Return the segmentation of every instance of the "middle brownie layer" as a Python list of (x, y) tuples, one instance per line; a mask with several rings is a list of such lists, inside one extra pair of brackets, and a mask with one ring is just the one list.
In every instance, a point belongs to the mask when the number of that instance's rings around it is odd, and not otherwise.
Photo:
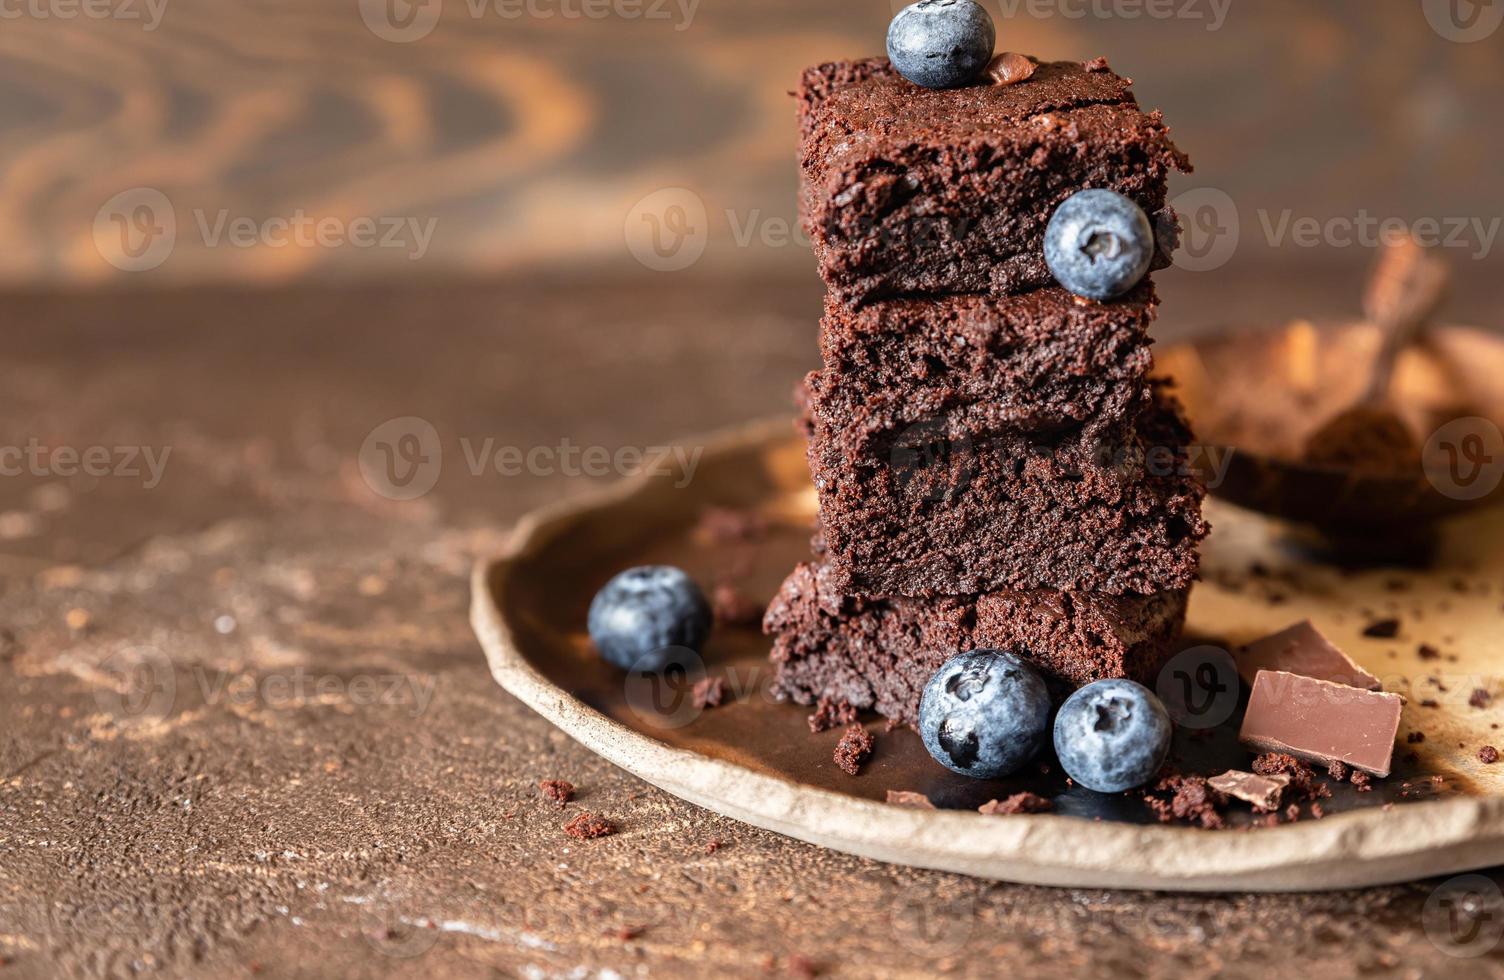
[(1146, 280), (1123, 298), (1104, 305), (1080, 300), (1058, 286), (1004, 299), (973, 295), (883, 301), (854, 310), (828, 296), (820, 336), (824, 368), (809, 379), (813, 406), (825, 416), (845, 415), (873, 429), (913, 423), (961, 410), (972, 428), (1037, 432), (1095, 423), (1121, 422), (1144, 391), (1152, 362), (1150, 330), (1158, 302), (1152, 283)]
[(976, 423), (975, 405), (961, 405), (911, 424), (895, 424), (886, 407), (852, 406), (832, 400), (813, 383), (805, 390), (810, 469), (819, 495), (819, 520), (835, 588), (854, 596), (945, 596), (1034, 589), (1146, 595), (1187, 588), (1198, 572), (1197, 545), (1208, 531), (1200, 511), (1205, 489), (1186, 461), (1191, 432), (1173, 398), (1156, 386), (1134, 401), (1122, 423), (1078, 427), (1047, 438), (1010, 431), (998, 433)]

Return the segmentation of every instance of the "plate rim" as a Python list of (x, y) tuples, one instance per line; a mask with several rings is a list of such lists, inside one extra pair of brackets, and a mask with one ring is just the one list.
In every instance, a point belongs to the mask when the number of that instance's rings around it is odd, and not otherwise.
[[(1504, 863), (1504, 796), (1457, 798), (1375, 807), (1254, 831), (1211, 831), (1188, 827), (1100, 822), (1059, 814), (993, 816), (967, 811), (923, 810), (872, 801), (820, 788), (664, 743), (597, 712), (545, 678), (521, 652), (503, 609), (507, 577), (513, 569), (589, 512), (626, 502), (652, 488), (650, 475), (641, 474), (532, 511), (517, 523), (498, 557), (479, 559), (472, 568), (470, 621), (497, 684), (590, 751), (674, 796), (742, 822), (823, 847), (884, 862), (1028, 884), (1179, 891), (1311, 891), (1378, 885), (1458, 873)], [(779, 438), (795, 438), (788, 417), (751, 423), (694, 442), (705, 449), (699, 467)]]

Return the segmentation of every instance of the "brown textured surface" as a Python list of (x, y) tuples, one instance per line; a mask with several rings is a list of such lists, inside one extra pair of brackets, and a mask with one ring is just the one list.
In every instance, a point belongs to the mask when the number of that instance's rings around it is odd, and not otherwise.
[[(8, 317), (33, 329), (10, 331), (0, 377), (3, 441), (174, 445), (164, 482), (149, 493), (119, 479), (70, 483), (67, 497), (28, 477), (0, 480), (3, 507), (41, 524), (6, 517), (0, 614), (0, 977), (159, 971), (163, 975), (490, 976), (573, 970), (755, 976), (800, 954), (833, 976), (989, 972), (1001, 961), (1034, 975), (1133, 973), (1209, 974), (1232, 965), (1333, 976), (1500, 972), (1500, 958), (1454, 961), (1427, 940), (1421, 912), (1436, 883), (1324, 895), (1181, 897), (1007, 886), (879, 865), (746, 829), (651, 790), (574, 745), (492, 685), (463, 615), (469, 558), (496, 550), (501, 529), (528, 508), (583, 489), (583, 478), (469, 476), (455, 437), (492, 435), (502, 444), (654, 444), (672, 435), (784, 409), (788, 390), (813, 356), (814, 289), (619, 287), (597, 282), (591, 291), (459, 284), (423, 289), (7, 297)], [(207, 705), (194, 669), (284, 676), (300, 663), (318, 675), (397, 674), (434, 686), (427, 711), (333, 697)], [(403, 505), (375, 498), (354, 472), (354, 455), (373, 424), (406, 412), (428, 417), (446, 438), (445, 475), (429, 498)], [(175, 662), (179, 703), (160, 724), (111, 723), (107, 679), (94, 670), (116, 648), (153, 642)], [(579, 844), (561, 829), (582, 808), (618, 824), (616, 836)], [(574, 782), (579, 800), (562, 811), (536, 788), (549, 777)], [(680, 377), (693, 366), (694, 384), (659, 384), (652, 398), (636, 398), (644, 374)], [(706, 310), (742, 329), (705, 332)], [(70, 609), (89, 612), (85, 628), (69, 631)], [(229, 634), (213, 628), (222, 614), (236, 618)]]

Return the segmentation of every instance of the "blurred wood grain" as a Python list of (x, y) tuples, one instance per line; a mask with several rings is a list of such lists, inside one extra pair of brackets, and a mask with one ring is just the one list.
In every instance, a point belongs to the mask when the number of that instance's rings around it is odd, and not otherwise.
[[(236, 0), (102, 0), (111, 16), (62, 16), (69, 0), (37, 0), (0, 29), (0, 133), (0, 282), (277, 282), (307, 276), (409, 276), (633, 264), (627, 221), (640, 200), (665, 188), (685, 188), (704, 207), (704, 268), (728, 272), (809, 269), (807, 249), (793, 232), (795, 167), (789, 88), (805, 63), (881, 51), (891, 0)], [(1496, 99), (1504, 73), (1504, 31), (1475, 44), (1451, 42), (1430, 27), (1419, 3), (1176, 0), (1173, 17), (1148, 16), (1139, 0), (988, 0), (1000, 22), (1000, 46), (1063, 59), (1107, 54), (1147, 104), (1162, 107), (1199, 169), (1176, 188), (1218, 187), (1235, 200), (1244, 228), (1234, 269), (1266, 250), (1299, 264), (1331, 258), (1325, 250), (1271, 245), (1263, 226), (1285, 214), (1324, 221), (1369, 211), (1383, 217), (1504, 217), (1504, 128)], [(172, 247), (137, 271), (111, 251), (110, 236), (160, 232), (164, 221), (119, 194), (147, 187), (169, 204)], [(348, 242), (356, 219), (406, 225), (387, 245)], [(265, 231), (302, 220), (335, 230), (323, 243)], [(1486, 264), (1460, 250), (1464, 278)], [(224, 231), (237, 221), (254, 229), (235, 241)], [(426, 246), (412, 229), (431, 229)]]

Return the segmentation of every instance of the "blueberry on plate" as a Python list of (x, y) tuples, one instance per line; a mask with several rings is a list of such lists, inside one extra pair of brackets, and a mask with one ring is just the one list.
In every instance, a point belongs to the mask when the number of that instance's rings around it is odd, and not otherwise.
[(916, 84), (935, 89), (956, 87), (974, 82), (992, 58), (995, 41), (995, 28), (990, 14), (974, 0), (921, 0), (900, 11), (891, 22), (887, 38), (887, 50), (890, 61), (903, 77)]
[(1154, 232), (1147, 216), (1137, 204), (1125, 196), (1107, 189), (1089, 189), (1075, 193), (1059, 206), (1047, 226), (1044, 247), (1046, 263), (1058, 282), (1071, 293), (1094, 300), (1106, 300), (1123, 294), (1140, 282), (1149, 270), (1155, 247)]
[(682, 570), (669, 566), (640, 566), (617, 574), (595, 595), (588, 612), (588, 632), (602, 658), (623, 669), (659, 672), (678, 662), (685, 648), (698, 653), (709, 633), (712, 620), (711, 610), (699, 586)]
[(1161, 769), (1170, 749), (1172, 723), (1161, 701), (1144, 686), (1125, 679), (1099, 680), (1080, 689), (1068, 698), (1057, 714), (1053, 731), (1055, 751), (1063, 769), (1074, 781), (1090, 789), (1105, 793), (1120, 792), (1144, 785)]
[(935, 760), (955, 772), (977, 778), (997, 778), (1011, 774), (1033, 758), (1047, 739), (1051, 702), (1044, 681), (1028, 663), (1013, 653), (981, 648), (952, 657), (929, 680), (922, 695), (919, 716), (919, 732), (927, 750)]

